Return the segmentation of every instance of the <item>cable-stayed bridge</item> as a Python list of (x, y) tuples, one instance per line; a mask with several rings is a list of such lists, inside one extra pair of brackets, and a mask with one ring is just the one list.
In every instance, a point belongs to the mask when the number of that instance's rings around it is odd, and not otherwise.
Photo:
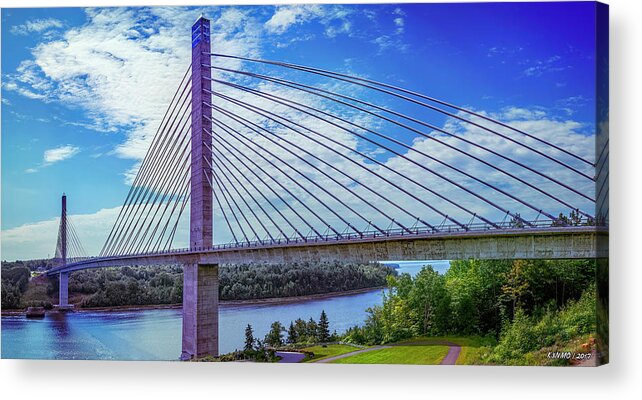
[[(608, 134), (596, 134), (596, 147), (588, 152), (576, 143), (566, 143), (507, 124), (490, 115), (459, 106), (413, 91), (362, 77), (302, 65), (211, 52), (209, 21), (201, 17), (192, 28), (192, 62), (177, 88), (99, 256), (95, 257), (67, 257), (69, 248), (79, 255), (85, 253), (66, 216), (65, 196), (56, 255), (61, 264), (47, 273), (60, 276), (60, 306), (67, 306), (68, 273), (82, 269), (131, 265), (183, 264), (184, 268), (183, 313), (183, 359), (218, 354), (218, 264), (239, 262), (358, 261), (457, 259), (595, 258), (608, 256)], [(189, 223), (189, 245), (179, 249), (174, 244)]]

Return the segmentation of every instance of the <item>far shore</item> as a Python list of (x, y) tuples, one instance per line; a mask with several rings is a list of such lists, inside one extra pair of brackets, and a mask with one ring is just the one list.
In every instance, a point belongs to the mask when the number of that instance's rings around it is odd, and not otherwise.
[[(385, 286), (364, 288), (345, 291), (325, 293), (301, 296), (242, 300), (221, 300), (219, 304), (222, 306), (241, 306), (274, 305), (296, 303), (345, 296), (355, 295), (369, 292), (377, 290), (383, 290)], [(104, 312), (127, 311), (136, 311), (166, 309), (178, 309), (182, 308), (182, 303), (176, 304), (138, 305), (100, 307), (84, 308), (74, 308), (74, 312)], [(24, 309), (14, 309), (10, 310), (2, 310), (1, 315), (6, 316), (24, 315)], [(46, 312), (57, 312), (55, 309)]]

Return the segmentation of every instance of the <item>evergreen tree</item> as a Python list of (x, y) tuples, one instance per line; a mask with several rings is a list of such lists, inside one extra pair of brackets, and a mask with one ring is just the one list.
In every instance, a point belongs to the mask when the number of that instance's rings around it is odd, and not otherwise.
[(307, 338), (307, 335), (308, 331), (306, 322), (303, 319), (299, 318), (294, 321), (294, 326), (296, 333), (298, 341), (299, 342), (307, 342), (311, 341)]
[(255, 342), (253, 334), (253, 330), (250, 324), (248, 324), (245, 330), (245, 344), (244, 349), (247, 353), (247, 351), (251, 351), (253, 350), (254, 342)]
[(317, 328), (317, 337), (320, 342), (328, 342), (330, 335), (329, 326), (329, 322), (326, 314), (324, 310), (322, 310)]
[(313, 318), (310, 318), (307, 324), (306, 329), (306, 335), (308, 339), (309, 342), (318, 342), (318, 336), (317, 331), (318, 327), (316, 322), (315, 322)]
[(299, 339), (297, 331), (293, 322), (291, 322), (289, 326), (288, 333), (287, 342), (291, 344), (296, 344), (299, 340)]
[(270, 346), (275, 347), (279, 347), (283, 345), (283, 333), (285, 329), (279, 321), (275, 321), (271, 326), (271, 328), (265, 338), (265, 343)]

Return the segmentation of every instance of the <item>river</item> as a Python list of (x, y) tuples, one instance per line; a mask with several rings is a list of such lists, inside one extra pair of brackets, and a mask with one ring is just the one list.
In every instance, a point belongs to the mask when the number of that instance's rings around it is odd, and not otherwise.
[[(177, 360), (181, 350), (181, 309), (151, 309), (131, 311), (48, 313), (44, 319), (27, 319), (23, 316), (2, 316), (2, 358), (49, 359), (155, 360)], [(273, 321), (278, 320), (285, 325), (298, 318), (318, 320), (321, 311), (325, 310), (329, 319), (331, 331), (343, 332), (351, 326), (362, 324), (367, 316), (366, 308), (382, 303), (382, 290), (374, 290), (364, 293), (283, 304), (251, 305), (221, 305), (219, 313), (220, 353), (228, 353), (243, 346), (245, 326), (249, 323), (254, 327), (255, 337), (264, 337)], [(397, 262), (399, 272), (415, 275), (426, 262)], [(441, 273), (449, 267), (447, 262), (429, 262)]]

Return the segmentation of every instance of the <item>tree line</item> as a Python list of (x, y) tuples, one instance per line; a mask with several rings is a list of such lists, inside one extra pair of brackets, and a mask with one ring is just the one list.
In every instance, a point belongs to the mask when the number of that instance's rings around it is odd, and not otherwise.
[[(219, 270), (219, 287), (221, 300), (248, 300), (321, 294), (351, 290), (385, 286), (388, 276), (396, 273), (393, 268), (377, 263), (362, 264), (331, 262), (333, 263), (296, 263), (280, 265), (256, 264), (222, 265)], [(145, 266), (139, 267), (107, 268), (74, 272), (70, 275), (69, 286), (70, 293), (82, 297), (78, 307), (101, 307), (135, 305), (174, 304), (182, 302), (183, 278), (181, 266)], [(2, 267), (2, 307), (6, 309), (24, 307), (25, 303), (23, 296), (29, 282), (30, 269), (37, 269), (37, 263), (25, 264), (5, 263)], [(55, 276), (51, 281), (51, 295), (54, 302), (58, 285)]]

